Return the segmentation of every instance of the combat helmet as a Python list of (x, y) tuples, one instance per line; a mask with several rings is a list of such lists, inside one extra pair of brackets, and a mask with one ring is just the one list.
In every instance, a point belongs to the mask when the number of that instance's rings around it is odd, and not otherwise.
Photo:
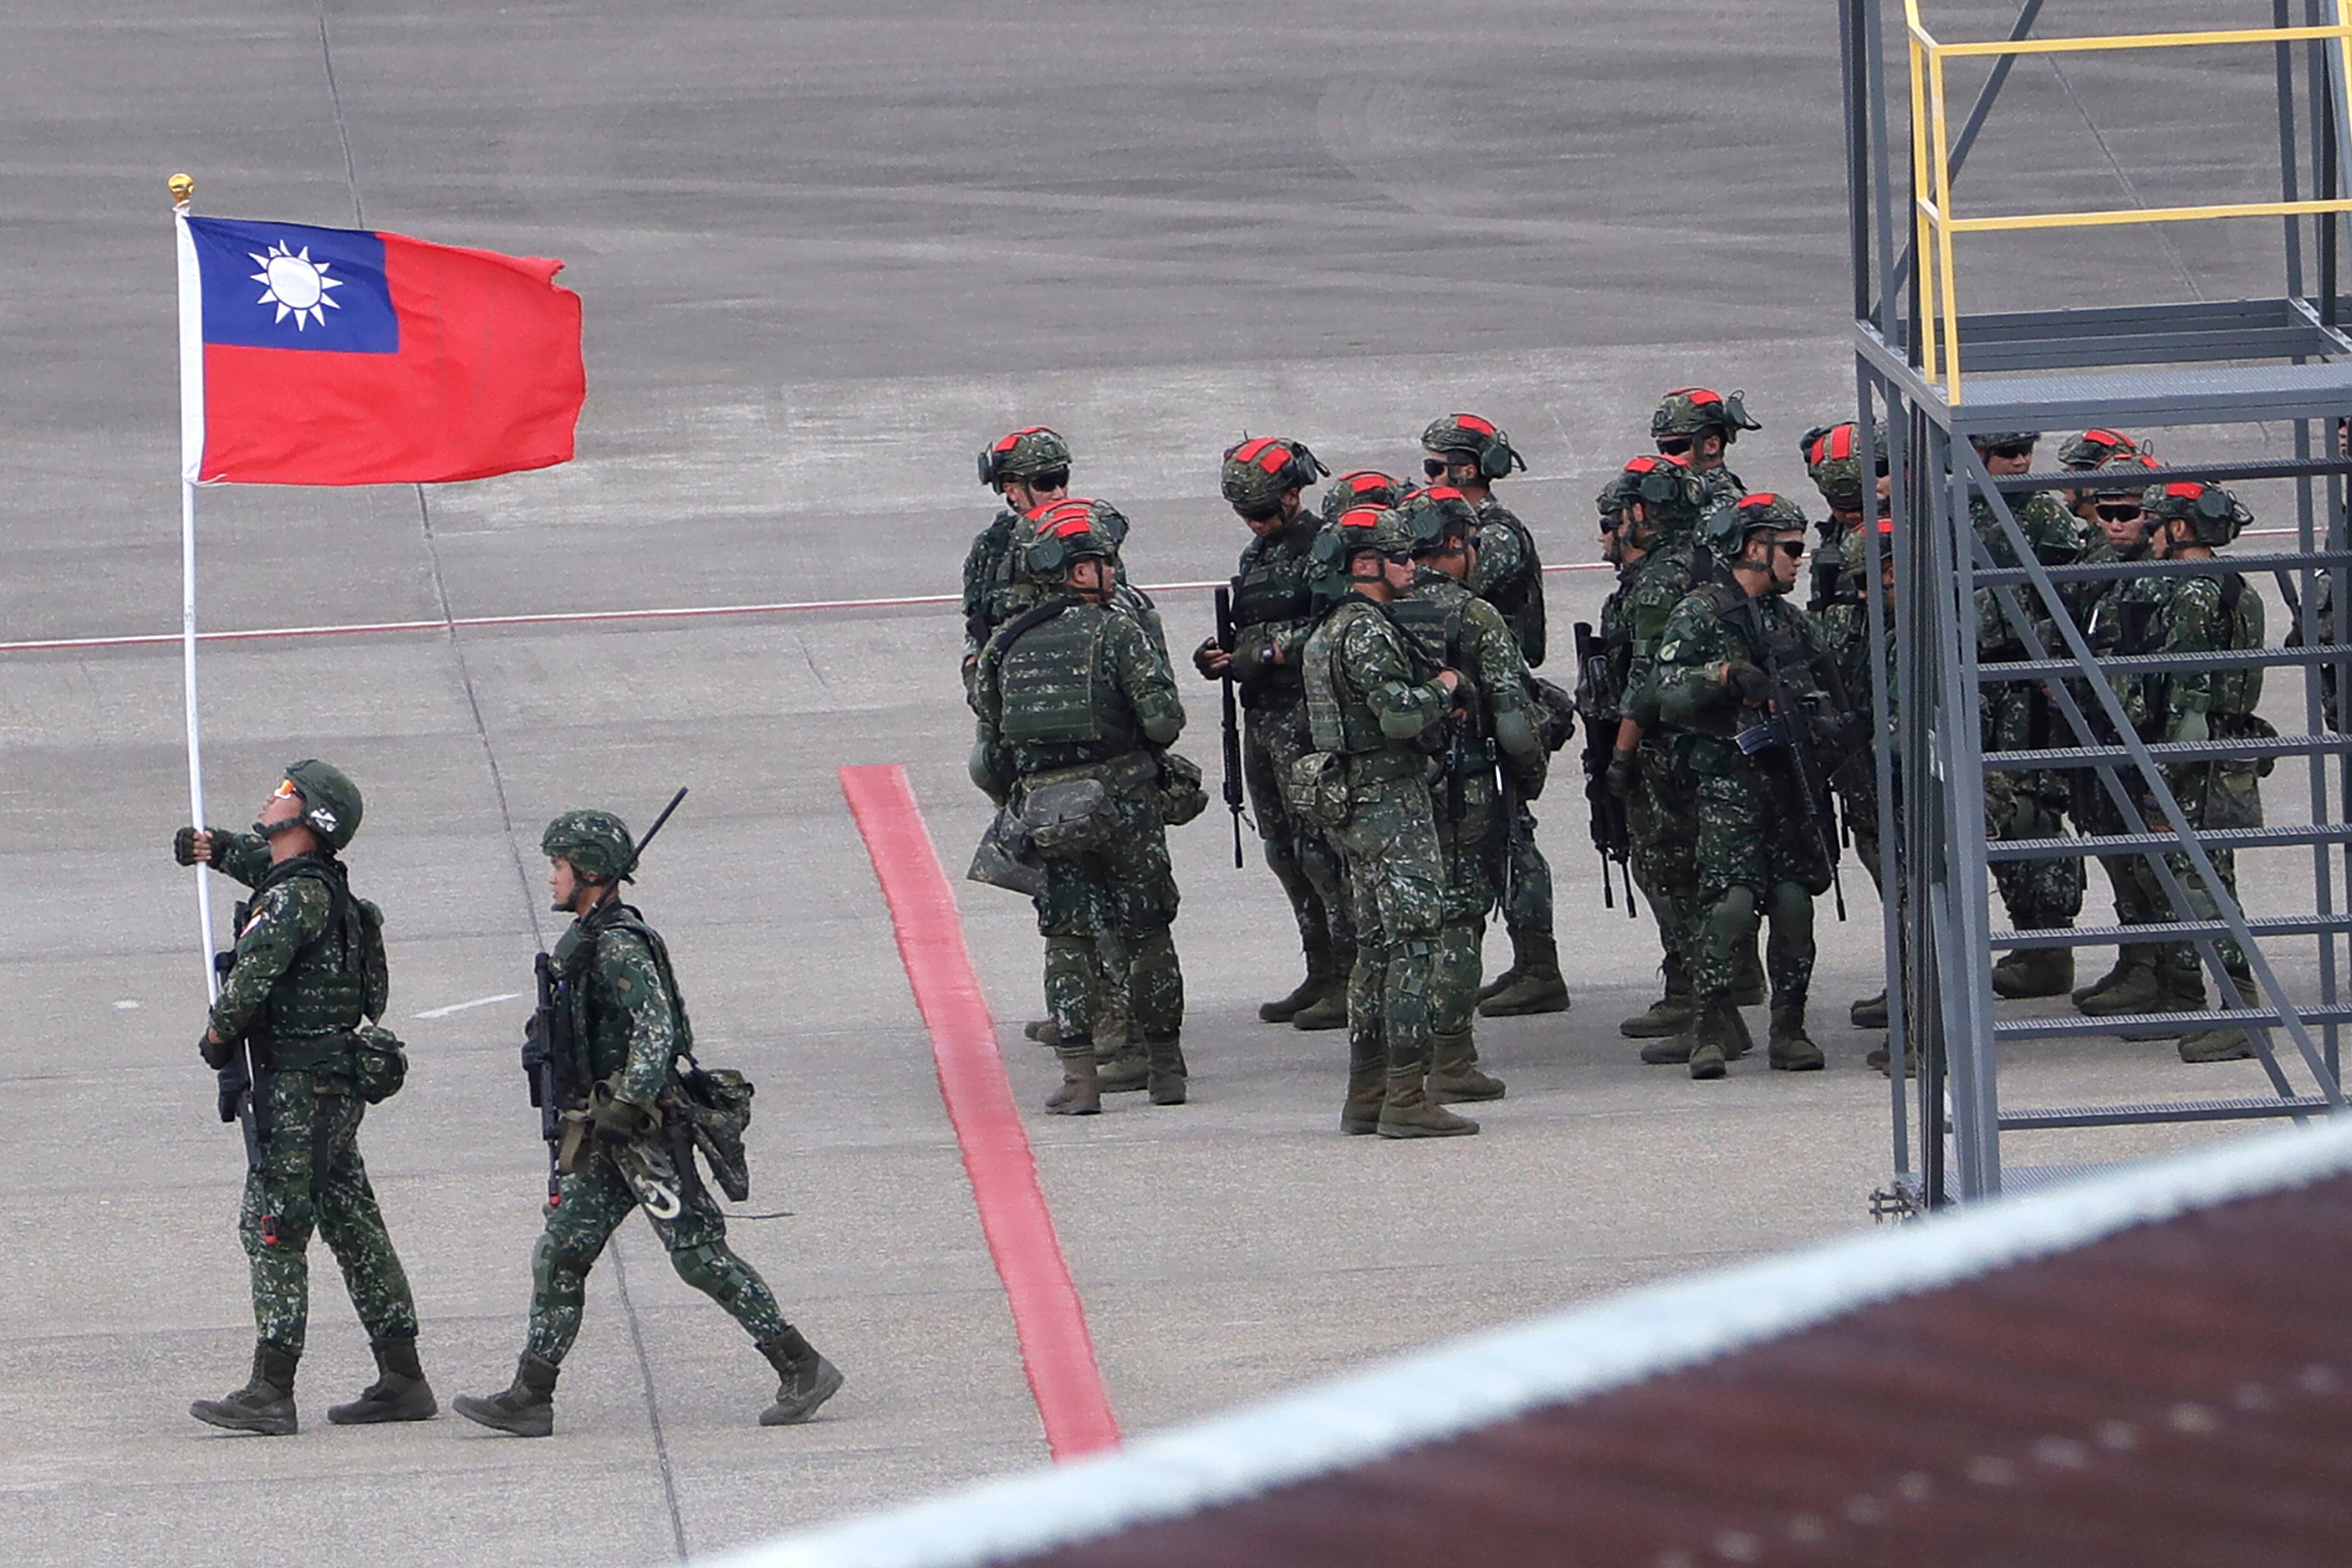
[(981, 452), (978, 463), (980, 480), (985, 487), (998, 490), (1009, 479), (1027, 480), (1058, 471), (1066, 477), (1071, 463), (1071, 452), (1062, 435), (1042, 425), (1012, 431)]
[(1423, 432), (1422, 442), (1424, 449), (1437, 453), (1464, 452), (1475, 457), (1481, 477), (1490, 481), (1505, 478), (1515, 469), (1524, 470), (1528, 465), (1503, 431), (1487, 419), (1473, 414), (1456, 413), (1435, 419)]
[(1620, 473), (1618, 483), (1622, 488), (1625, 502), (1641, 501), (1650, 527), (1673, 531), (1693, 528), (1698, 521), (1706, 502), (1706, 487), (1683, 456), (1643, 454), (1632, 458)]
[(1079, 559), (1114, 557), (1128, 531), (1126, 519), (1108, 502), (1072, 497), (1037, 508), (1028, 514), (1036, 534), (1024, 552), (1024, 567), (1034, 578), (1051, 579), (1063, 575)]
[[(1856, 424), (1851, 421), (1829, 426), (1815, 426), (1800, 442), (1800, 451), (1815, 485), (1830, 506), (1841, 511), (1860, 512), (1865, 506), (1860, 463), (1860, 444)], [(1875, 475), (1887, 473), (1888, 435), (1884, 422), (1874, 422), (1872, 440)]]
[(1669, 391), (1651, 416), (1650, 429), (1653, 439), (1683, 437), (1695, 439), (1707, 429), (1718, 432), (1727, 446), (1735, 442), (1740, 430), (1760, 430), (1761, 425), (1753, 419), (1744, 406), (1744, 392), (1736, 389), (1727, 396), (1705, 387), (1683, 387)]
[(1810, 525), (1801, 507), (1794, 501), (1771, 492), (1753, 492), (1709, 514), (1702, 525), (1706, 540), (1718, 560), (1728, 563), (1741, 554), (1749, 537), (1759, 532), (1802, 531)]
[(1449, 486), (1433, 486), (1412, 491), (1393, 511), (1404, 523), (1412, 540), (1411, 548), (1416, 555), (1440, 552), (1450, 534), (1467, 540), (1475, 537), (1480, 522), (1476, 510), (1458, 489)]
[(1402, 500), (1405, 489), (1401, 481), (1380, 470), (1360, 469), (1339, 475), (1324, 491), (1319, 507), (1326, 522), (1335, 521), (1349, 510), (1358, 507), (1385, 508), (1394, 506)]
[(628, 880), (635, 863), (635, 845), (630, 831), (619, 816), (599, 809), (575, 809), (560, 814), (545, 828), (541, 842), (541, 852), (549, 858), (566, 860), (579, 877), (593, 881)]
[(1330, 472), (1301, 442), (1263, 437), (1244, 440), (1224, 451), (1221, 484), (1222, 493), (1235, 510), (1245, 514), (1269, 512), (1278, 505), (1282, 494), (1293, 489), (1305, 489)]
[(2070, 437), (2062, 444), (2056, 456), (2060, 466), (2067, 469), (2088, 470), (2112, 466), (2120, 459), (2137, 457), (2148, 450), (2126, 433), (2105, 428), (2093, 428)]
[(1968, 438), (1972, 447), (1980, 454), (2000, 449), (2020, 447), (2032, 448), (2041, 441), (2043, 433), (2037, 430), (1980, 432), (1970, 434)]
[(1596, 509), (1600, 518), (1614, 526), (1612, 520), (1620, 518), (1634, 497), (1631, 494), (1625, 475), (1620, 474), (1612, 478), (1594, 497)]
[(278, 793), (293, 795), (302, 801), (303, 810), (296, 820), (310, 830), (329, 853), (338, 852), (349, 844), (359, 829), (363, 813), (363, 797), (355, 784), (340, 769), (318, 759), (306, 759), (288, 765)]
[(2215, 548), (2231, 543), (2252, 520), (2250, 512), (2229, 491), (2219, 486), (2193, 480), (2147, 486), (2142, 496), (2143, 511), (2158, 521), (2189, 521), (2195, 537), (2200, 543)]

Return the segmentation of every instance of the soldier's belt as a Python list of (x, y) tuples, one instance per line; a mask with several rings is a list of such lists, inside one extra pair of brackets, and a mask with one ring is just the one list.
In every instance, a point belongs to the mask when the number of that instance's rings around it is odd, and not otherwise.
[(1138, 749), (1101, 762), (1026, 774), (1021, 779), (1022, 785), (1033, 790), (1049, 785), (1085, 780), (1097, 780), (1109, 789), (1156, 786), (1158, 780), (1158, 762), (1150, 753)]
[(1424, 777), (1433, 759), (1416, 751), (1384, 748), (1379, 751), (1345, 756), (1342, 763), (1350, 784), (1370, 784), (1410, 777)]

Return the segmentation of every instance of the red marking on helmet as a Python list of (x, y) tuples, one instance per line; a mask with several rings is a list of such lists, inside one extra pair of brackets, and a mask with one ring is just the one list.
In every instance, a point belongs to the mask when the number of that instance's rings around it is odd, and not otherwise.
[(1780, 498), (1773, 492), (1754, 492), (1748, 495), (1736, 503), (1737, 509), (1768, 508), (1778, 502)]
[(1374, 490), (1393, 489), (1395, 482), (1391, 477), (1377, 471), (1362, 470), (1352, 472), (1343, 477), (1341, 482), (1349, 487), (1350, 493), (1360, 495)]
[(2134, 460), (2144, 468), (2154, 469), (2161, 469), (2163, 466), (2162, 462), (2151, 455), (2141, 453), (2133, 453)]
[(1288, 447), (1273, 444), (1256, 461), (1256, 466), (1271, 476), (1277, 476), (1293, 459), (1293, 455)]
[(1380, 509), (1369, 507), (1351, 509), (1342, 515), (1338, 525), (1342, 529), (1370, 529), (1377, 526), (1381, 514)]
[(1724, 400), (1719, 393), (1702, 387), (1685, 387), (1673, 390), (1666, 395), (1669, 399), (1677, 396), (1686, 397), (1696, 404), (1721, 404)]
[(1878, 532), (1883, 536), (1892, 535), (1895, 531), (1895, 525), (1892, 518), (1882, 518), (1879, 522)]
[(1467, 414), (1456, 414), (1451, 416), (1453, 422), (1460, 428), (1483, 436), (1494, 436), (1497, 428), (1490, 422), (1477, 416)]
[(1020, 429), (1007, 434), (995, 444), (992, 450), (1000, 454), (1010, 452), (1024, 437), (1048, 432), (1048, 426), (1033, 426)]
[(1624, 471), (1628, 473), (1647, 473), (1664, 465), (1666, 459), (1663, 457), (1644, 456), (1636, 457), (1626, 464)]
[(1466, 500), (1466, 497), (1457, 489), (1447, 486), (1432, 486), (1419, 492), (1423, 499), (1437, 501), (1453, 500)]
[(1091, 520), (1086, 516), (1057, 518), (1048, 521), (1041, 530), (1041, 535), (1066, 539), (1088, 531)]
[(1270, 438), (1257, 438), (1246, 442), (1235, 448), (1232, 455), (1233, 460), (1246, 464), (1257, 462), (1260, 457), (1268, 447), (1276, 447), (1279, 444)]
[(2166, 496), (2171, 499), (2194, 501), (2201, 498), (2206, 487), (2199, 482), (2176, 482), (2168, 485), (2165, 489)]
[(2088, 442), (2099, 443), (2131, 452), (2137, 452), (2136, 445), (2128, 436), (2119, 432), (2100, 428), (2084, 432), (2084, 439)]
[(1854, 426), (1849, 423), (1835, 426), (1816, 441), (1808, 460), (1816, 465), (1828, 461), (1850, 461), (1854, 456)]
[(1079, 498), (1067, 498), (1033, 510), (1028, 515), (1031, 521), (1039, 522), (1042, 528), (1049, 528), (1073, 517), (1082, 525), (1090, 519), (1093, 503), (1090, 500)]

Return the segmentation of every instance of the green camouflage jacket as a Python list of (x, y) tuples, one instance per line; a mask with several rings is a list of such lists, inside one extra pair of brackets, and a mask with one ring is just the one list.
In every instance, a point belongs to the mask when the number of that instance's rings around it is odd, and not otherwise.
[(1231, 593), (1237, 643), (1233, 651), (1233, 667), (1244, 707), (1296, 703), (1304, 700), (1299, 671), (1306, 643), (1319, 617), (1311, 584), (1313, 570), (1309, 553), (1322, 522), (1315, 513), (1305, 511), (1270, 536), (1252, 539), (1242, 553)]
[(574, 1037), (593, 1080), (614, 1079), (615, 1097), (646, 1108), (654, 1105), (678, 1055), (692, 1048), (691, 1028), (664, 942), (632, 906), (607, 900), (576, 921), (554, 950), (557, 966), (572, 984)]
[(1659, 724), (1654, 672), (1673, 612), (1695, 586), (1696, 540), (1688, 531), (1657, 535), (1643, 558), (1622, 573), (1618, 595), (1630, 638), (1622, 688), (1622, 713), (1650, 731)]
[(1515, 636), (1495, 606), (1444, 572), (1426, 566), (1417, 569), (1411, 591), (1391, 608), (1393, 617), (1416, 637), (1426, 658), (1435, 667), (1454, 668), (1463, 679), (1468, 700), (1463, 703), (1472, 750), (1483, 755), (1492, 742), (1496, 763), (1507, 757), (1514, 780), (1539, 790), (1549, 757), (1537, 735), (1539, 717), (1529, 683), (1531, 679)]
[(1769, 593), (1751, 597), (1731, 582), (1717, 582), (1694, 590), (1673, 611), (1658, 652), (1654, 678), (1661, 717), (1674, 728), (1727, 739), (1768, 716), (1764, 710), (1743, 707), (1739, 696), (1724, 683), (1718, 668), (1727, 664), (1764, 669), (1774, 659), (1789, 689), (1799, 694), (1823, 694), (1829, 688), (1820, 670), (1825, 658), (1809, 618), (1783, 595)]
[(994, 774), (1004, 779), (1103, 762), (1144, 746), (1166, 747), (1180, 735), (1185, 717), (1164, 648), (1138, 617), (1115, 606), (1092, 604), (1066, 593), (1053, 602), (1054, 613), (1033, 621), (1026, 611), (1001, 628), (982, 652), (974, 684), (980, 743)]
[(1476, 506), (1480, 525), (1478, 553), (1469, 583), (1470, 589), (1498, 609), (1518, 642), (1524, 661), (1530, 668), (1541, 666), (1546, 656), (1546, 612), (1539, 553), (1528, 526), (1490, 494)]
[(1410, 750), (1422, 734), (1444, 717), (1450, 701), (1406, 633), (1381, 605), (1351, 592), (1310, 635), (1303, 659), (1312, 737), (1318, 750), (1350, 755)]

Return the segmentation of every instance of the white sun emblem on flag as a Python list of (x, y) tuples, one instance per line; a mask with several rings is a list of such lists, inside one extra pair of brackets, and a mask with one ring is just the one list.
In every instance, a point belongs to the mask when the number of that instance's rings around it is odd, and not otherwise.
[(331, 263), (310, 260), (307, 245), (296, 253), (282, 241), (271, 246), (267, 253), (247, 253), (264, 269), (250, 278), (266, 286), (257, 303), (278, 307), (274, 322), (282, 322), (289, 314), (295, 319), (299, 333), (310, 321), (324, 325), (324, 308), (341, 308), (326, 291), (342, 286), (344, 281), (327, 277)]

